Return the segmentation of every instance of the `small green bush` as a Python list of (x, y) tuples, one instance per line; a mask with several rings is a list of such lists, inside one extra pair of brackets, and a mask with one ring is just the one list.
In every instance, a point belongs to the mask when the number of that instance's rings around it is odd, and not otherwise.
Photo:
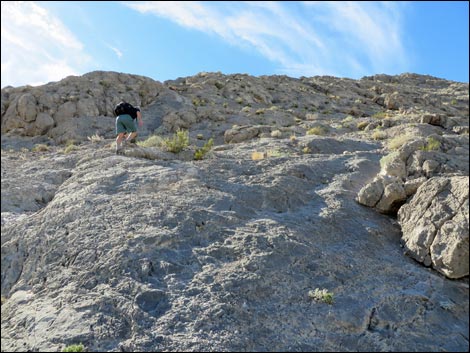
[(173, 136), (172, 138), (168, 138), (163, 140), (166, 147), (169, 152), (177, 153), (181, 152), (184, 148), (188, 147), (189, 143), (189, 132), (184, 130), (178, 130)]
[(198, 106), (205, 106), (207, 105), (207, 101), (205, 99), (201, 98), (193, 98), (192, 101), (193, 105), (197, 107)]
[(213, 145), (213, 139), (211, 138), (206, 142), (202, 148), (196, 150), (194, 154), (194, 159), (197, 160), (202, 160), (207, 153), (209, 152)]
[(317, 135), (322, 136), (326, 134), (327, 133), (327, 129), (323, 127), (319, 126), (311, 128), (307, 131), (307, 135)]
[(441, 144), (440, 141), (432, 137), (428, 137), (426, 146), (423, 147), (419, 149), (425, 151), (434, 151), (439, 150)]
[(65, 347), (62, 351), (63, 352), (82, 352), (84, 351), (84, 347), (82, 343), (78, 344), (76, 344)]
[(65, 154), (67, 154), (77, 149), (77, 146), (74, 145), (73, 142), (72, 143), (67, 145), (63, 152)]
[(312, 291), (312, 290), (308, 292), (309, 297), (317, 301), (319, 301), (330, 305), (334, 303), (334, 298), (333, 293), (327, 291), (327, 289), (322, 289), (316, 288), (316, 289)]

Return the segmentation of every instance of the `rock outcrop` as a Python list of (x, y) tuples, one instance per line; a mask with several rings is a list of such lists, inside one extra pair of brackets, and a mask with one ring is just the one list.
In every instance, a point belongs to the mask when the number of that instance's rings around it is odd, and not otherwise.
[[(327, 76), (295, 79), (283, 76), (224, 75), (210, 72), (162, 83), (140, 76), (107, 72), (96, 72), (43, 86), (2, 89), (2, 222), (1, 229), (2, 351), (59, 351), (68, 345), (82, 343), (88, 351), (469, 351), (468, 213), (468, 85), (410, 73), (397, 76), (378, 75), (357, 80), (341, 79)], [(142, 106), (145, 127), (139, 131), (139, 146), (126, 146), (122, 155), (115, 155), (112, 108), (120, 99)], [(148, 137), (168, 138), (181, 129), (189, 130), (189, 145), (176, 154), (168, 151), (163, 143), (141, 143)], [(212, 138), (216, 145), (198, 161), (195, 154)]]
[(403, 231), (403, 239), (406, 249), (414, 258), (428, 266), (431, 266), (451, 278), (459, 278), (469, 275), (469, 182), (468, 177), (453, 177), (449, 178), (433, 177), (421, 185), (416, 194), (411, 201), (399, 210), (398, 219)]

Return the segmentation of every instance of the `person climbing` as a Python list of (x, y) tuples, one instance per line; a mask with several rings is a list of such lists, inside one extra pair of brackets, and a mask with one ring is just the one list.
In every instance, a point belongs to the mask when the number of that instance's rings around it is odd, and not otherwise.
[(116, 118), (116, 123), (115, 121), (116, 129), (116, 152), (117, 154), (121, 152), (124, 145), (131, 142), (136, 138), (137, 134), (137, 129), (135, 123), (135, 121), (137, 118), (139, 127), (142, 127), (143, 125), (142, 115), (139, 107), (133, 107), (130, 103), (124, 102), (120, 102), (115, 107), (114, 111)]

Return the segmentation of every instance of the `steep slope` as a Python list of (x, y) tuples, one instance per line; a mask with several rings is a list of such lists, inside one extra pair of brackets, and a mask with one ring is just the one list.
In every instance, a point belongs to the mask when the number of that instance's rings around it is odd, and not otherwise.
[[(380, 159), (392, 151), (387, 143), (406, 132), (414, 136), (414, 141), (440, 135), (442, 143), (439, 153), (448, 157), (445, 163), (423, 174), (426, 181), (468, 175), (468, 101), (468, 86), (419, 75), (377, 76), (356, 81), (326, 77), (307, 78), (228, 76), (206, 72), (196, 76), (159, 84), (142, 104), (146, 126), (143, 134), (170, 134), (180, 128), (189, 128), (191, 147), (176, 155), (157, 148), (128, 147), (123, 156), (113, 154), (112, 125), (98, 132), (104, 139), (87, 140), (98, 131), (91, 129), (76, 134), (84, 140), (67, 154), (60, 142), (70, 137), (50, 132), (63, 126), (55, 113), (60, 107), (48, 107), (56, 126), (30, 137), (20, 137), (34, 121), (21, 114), (21, 97), (29, 93), (39, 102), (42, 88), (2, 91), (2, 351), (55, 351), (80, 341), (91, 351), (468, 351), (468, 275), (455, 281), (403, 254), (402, 230), (394, 215), (384, 215), (357, 202), (358, 193), (379, 174), (396, 175), (380, 165)], [(213, 136), (217, 144), (203, 161), (192, 160), (192, 151)], [(403, 183), (420, 174), (425, 160), (406, 166)], [(101, 78), (121, 80), (123, 74), (99, 73)], [(329, 291), (333, 302), (315, 294), (315, 289)], [(323, 135), (305, 134), (313, 128), (324, 128)], [(38, 143), (48, 144), (44, 151), (30, 151)], [(408, 195), (408, 205), (419, 192), (418, 187)], [(11, 128), (14, 120), (29, 126)], [(58, 90), (68, 86), (68, 81), (55, 84)], [(66, 121), (88, 119), (78, 114)], [(374, 138), (375, 132), (384, 132), (383, 138)], [(35, 104), (36, 115), (45, 108)]]

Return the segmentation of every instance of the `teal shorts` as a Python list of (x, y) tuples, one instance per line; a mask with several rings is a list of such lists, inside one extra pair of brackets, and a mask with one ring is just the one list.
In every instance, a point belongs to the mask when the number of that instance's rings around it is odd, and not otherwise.
[(126, 114), (122, 115), (119, 115), (116, 119), (116, 133), (117, 135), (121, 133), (128, 133), (135, 132), (137, 131), (134, 120), (130, 115)]

